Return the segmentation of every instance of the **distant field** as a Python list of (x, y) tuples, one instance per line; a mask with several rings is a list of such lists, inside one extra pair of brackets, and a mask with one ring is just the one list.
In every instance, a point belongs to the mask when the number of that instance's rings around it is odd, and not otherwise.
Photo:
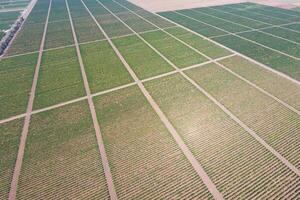
[[(156, 14), (145, 10), (125, 0), (39, 0), (0, 63), (0, 199), (49, 199), (248, 199), (298, 199), (300, 195), (300, 81), (300, 14), (295, 11), (249, 3), (167, 12)], [(11, 16), (6, 15), (8, 21), (15, 17), (11, 12)]]
[(13, 11), (9, 12), (0, 12), (0, 41), (1, 39), (5, 34), (4, 31), (9, 29), (10, 27), (16, 20), (20, 14), (20, 11)]
[(0, 12), (3, 11), (7, 10), (20, 9), (18, 10), (24, 9), (26, 8), (30, 1), (31, 0), (3, 0), (1, 1), (0, 2)]
[(234, 4), (222, 6), (217, 6), (205, 8), (182, 10), (171, 12), (160, 13), (161, 15), (181, 24), (192, 30), (239, 52), (288, 75), (300, 81), (299, 61), (300, 57), (299, 41), (300, 33), (298, 27), (300, 19), (300, 13), (290, 10), (286, 10), (278, 8), (250, 3), (244, 3), (242, 4)]

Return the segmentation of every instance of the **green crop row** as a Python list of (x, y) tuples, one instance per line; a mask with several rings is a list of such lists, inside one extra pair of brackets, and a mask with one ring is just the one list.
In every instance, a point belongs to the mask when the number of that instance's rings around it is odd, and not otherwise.
[(153, 32), (142, 34), (142, 37), (152, 45), (166, 57), (176, 65), (177, 67), (182, 68), (201, 63), (207, 61), (207, 59), (201, 55), (186, 46), (165, 33), (161, 31), (155, 31), (157, 32)]
[(84, 0), (85, 3), (97, 20), (109, 37), (110, 37), (120, 36), (125, 35), (133, 33), (123, 24), (116, 18), (101, 6), (97, 1), (91, 0)]
[(262, 88), (292, 106), (298, 110), (300, 110), (300, 103), (298, 99), (300, 98), (300, 86), (288, 80), (283, 77), (272, 72), (253, 63), (239, 56), (234, 57), (230, 58), (220, 61), (223, 65), (238, 74)]
[(81, 52), (85, 69), (89, 83), (90, 88), (92, 93), (94, 93), (102, 91), (126, 84), (127, 84), (133, 81), (126, 69), (121, 62), (107, 41), (92, 43), (88, 44), (80, 45)]
[(130, 36), (126, 37), (113, 40), (113, 41), (127, 62), (130, 66), (135, 72), (140, 79), (143, 79), (171, 71), (174, 69), (146, 44), (136, 36)]
[(32, 116), (25, 151), (21, 173), (18, 186), (17, 199), (55, 199), (57, 198), (70, 199), (78, 198), (81, 199), (108, 199), (109, 197), (96, 139), (93, 125), (87, 102), (82, 102), (45, 112)]
[(158, 14), (169, 19), (175, 22), (192, 30), (196, 32), (205, 36), (210, 37), (227, 34), (226, 33), (226, 32), (220, 30), (202, 23), (198, 21), (192, 20), (177, 13), (173, 12), (163, 12)]
[(200, 11), (188, 10), (181, 10), (177, 12), (189, 17), (191, 17), (186, 19), (190, 20), (188, 19), (192, 18), (211, 25), (219, 28), (226, 31), (231, 32), (235, 32), (246, 31), (250, 29), (245, 27), (241, 26), (216, 18), (212, 17), (199, 12)]
[(214, 40), (222, 44), (256, 60), (271, 67), (292, 77), (298, 80), (300, 80), (300, 72), (299, 70), (300, 62), (294, 59), (281, 54), (266, 48), (245, 40), (237, 37), (235, 36), (226, 36), (222, 37), (216, 38)]
[(23, 119), (19, 119), (14, 121), (5, 123), (0, 125), (0, 158), (1, 156), (0, 165), (0, 199), (7, 199), (9, 193), (12, 177), (17, 156), (19, 141), (20, 135), (21, 135)]
[(267, 34), (255, 31), (250, 31), (252, 32), (249, 32), (238, 34), (243, 37), (251, 40), (271, 48), (282, 52), (295, 57), (300, 58), (300, 46), (297, 44), (269, 35), (267, 35)]
[(1, 95), (0, 100), (0, 119), (4, 119), (14, 115), (21, 114), (25, 112), (27, 107), (28, 99), (31, 88), (33, 77), (35, 67), (37, 59), (37, 54), (30, 54), (30, 55), (14, 57), (12, 58), (7, 58), (0, 61), (0, 91)]
[[(249, 199), (270, 198), (274, 195), (292, 195), (300, 186), (300, 182), (298, 176), (292, 172), (278, 160), (227, 115), (211, 101), (180, 75), (173, 75), (144, 83), (146, 88), (165, 114), (191, 150), (208, 175), (223, 195), (225, 199), (238, 199), (236, 198)], [(215, 76), (213, 71), (209, 69), (214, 65), (207, 65), (187, 72), (189, 76), (200, 82), (198, 77), (204, 78), (200, 86), (204, 86), (210, 94), (214, 90), (227, 88), (226, 92), (234, 98), (233, 92), (227, 92), (232, 88), (227, 82), (227, 76)], [(291, 192), (286, 192), (286, 188), (290, 188)], [(209, 83), (210, 88), (206, 87)], [(237, 103), (235, 99), (233, 103)]]
[(273, 99), (257, 90), (256, 88), (252, 87), (243, 81), (218, 66), (210, 64), (206, 66), (188, 71), (188, 75), (219, 101), (223, 105), (255, 132), (270, 145), (298, 168), (300, 165), (300, 148), (297, 147), (297, 142), (300, 138), (299, 132), (300, 130), (300, 117), (295, 113)]
[(80, 43), (83, 42), (93, 41), (95, 40), (104, 39), (104, 35), (102, 33), (99, 29), (97, 25), (93, 20), (80, 0), (75, 0), (71, 1), (68, 1), (72, 18), (77, 36), (77, 38)]
[(41, 108), (49, 106), (77, 98), (85, 95), (81, 74), (80, 68), (76, 53), (75, 48), (71, 47), (72, 48), (67, 48), (49, 51), (45, 52), (43, 55), (42, 61), (40, 69), (37, 87), (34, 108)]
[(41, 40), (42, 38), (49, 5), (49, 1), (43, 0), (39, 0), (28, 17), (22, 28), (18, 34), (8, 50), (7, 54), (12, 55), (30, 52), (36, 51), (39, 49)]
[(106, 149), (117, 194), (119, 199), (191, 199), (195, 198), (202, 199), (207, 199), (212, 197), (204, 185), (171, 136), (144, 97), (136, 86), (133, 86), (128, 88), (100, 96), (94, 99), (96, 109), (104, 140)]

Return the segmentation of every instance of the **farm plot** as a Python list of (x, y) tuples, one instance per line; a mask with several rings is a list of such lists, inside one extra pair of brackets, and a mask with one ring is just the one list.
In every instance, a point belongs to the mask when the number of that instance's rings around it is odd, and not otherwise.
[(272, 35), (284, 38), (289, 40), (292, 41), (296, 42), (300, 44), (300, 32), (291, 31), (289, 30), (278, 27), (272, 27), (270, 28), (264, 29), (261, 31), (268, 33), (272, 34)]
[(128, 63), (140, 79), (144, 79), (164, 73), (169, 72), (173, 70), (173, 68), (154, 51), (148, 46), (140, 39), (136, 36), (130, 36), (122, 38), (112, 40)]
[(4, 0), (6, 1), (1, 1), (0, 4), (0, 11), (3, 10), (18, 9), (25, 9), (28, 4), (29, 4), (30, 0), (24, 0), (16, 1)]
[(14, 115), (21, 114), (25, 112), (31, 87), (34, 71), (36, 64), (37, 58), (37, 54), (31, 54), (27, 55), (4, 59), (0, 61), (0, 106), (0, 119), (4, 119)]
[(72, 45), (74, 43), (71, 28), (70, 22), (66, 5), (65, 1), (61, 0), (53, 0), (53, 1), (49, 18), (49, 20), (46, 38), (45, 43), (45, 49), (54, 48), (68, 45)]
[(80, 68), (76, 54), (75, 48), (71, 47), (67, 48), (59, 49), (44, 52), (40, 69), (37, 87), (34, 108), (41, 108), (49, 106), (77, 98), (85, 95), (81, 74)]
[(83, 5), (80, 0), (74, 0), (69, 2), (68, 1), (69, 5), (70, 11), (74, 25), (79, 43), (93, 41), (97, 40), (104, 39), (103, 35), (99, 30), (96, 23), (93, 20), (90, 16), (86, 9)]
[(233, 71), (262, 88), (292, 106), (298, 110), (300, 110), (300, 101), (299, 103), (300, 95), (300, 86), (282, 77), (247, 60), (238, 56), (236, 56), (231, 58), (225, 59), (219, 62), (229, 69)]
[(21, 119), (22, 120), (17, 120), (3, 124), (1, 124), (0, 129), (0, 155), (1, 159), (0, 164), (0, 199), (6, 199), (8, 195), (13, 172), (18, 150), (19, 141), (23, 120)]
[(170, 36), (165, 33), (161, 31), (155, 31), (157, 32), (153, 32), (142, 34), (141, 35), (142, 37), (157, 49), (165, 56), (177, 66), (180, 68), (182, 68), (201, 63), (208, 60), (206, 58), (190, 49), (186, 46)]
[[(300, 80), (299, 60), (300, 44), (298, 43), (299, 33), (289, 28), (288, 29), (290, 21), (283, 21), (277, 17), (269, 14), (270, 8), (266, 6), (267, 12), (263, 14), (261, 13), (266, 7), (255, 4), (237, 4), (221, 6), (216, 6), (205, 8), (201, 8), (186, 10), (181, 10), (174, 12), (164, 12), (159, 14), (174, 21), (188, 28), (205, 36), (211, 36), (198, 31), (198, 28), (190, 25), (192, 23), (204, 23), (212, 28), (216, 28), (221, 31), (225, 31), (225, 34), (211, 37), (211, 39), (260, 62), (288, 75), (295, 79)], [(237, 26), (247, 28), (249, 29), (246, 31), (238, 31)], [(260, 27), (260, 29), (254, 29), (250, 24)], [(275, 25), (281, 25), (277, 27), (269, 27), (275, 24)], [(273, 20), (262, 20), (266, 18)], [(258, 9), (260, 12), (253, 12)], [(278, 13), (276, 8), (275, 15)], [(227, 18), (223, 18), (223, 16), (227, 16)], [(255, 17), (247, 16), (250, 15)], [(254, 22), (259, 24), (252, 23)]]
[(175, 27), (173, 28), (167, 29), (166, 31), (172, 35), (188, 44), (199, 51), (210, 57), (214, 59), (232, 54), (227, 50), (223, 48), (221, 48), (215, 44), (204, 39), (180, 27)]
[(138, 32), (142, 32), (156, 29), (155, 27), (144, 20), (133, 14), (126, 9), (115, 3), (111, 1), (107, 2), (108, 1), (102, 1), (103, 5), (117, 16), (123, 20), (121, 21), (123, 21), (131, 27), (134, 31)]
[(281, 52), (285, 53), (298, 59), (300, 59), (300, 44), (296, 44), (289, 41), (283, 40), (279, 38), (273, 36), (267, 35), (267, 34), (255, 31), (250, 31), (252, 32), (249, 32), (238, 34), (243, 37), (259, 43), (272, 48)]
[(300, 32), (300, 24), (298, 23), (299, 24), (294, 24), (284, 25), (283, 27), (294, 30), (295, 31), (296, 31)]
[(181, 10), (177, 12), (185, 16), (190, 17), (194, 19), (201, 19), (201, 23), (202, 22), (213, 25), (214, 26), (222, 29), (223, 30), (228, 31), (233, 33), (238, 32), (250, 30), (250, 29), (230, 22), (224, 21), (218, 19), (196, 11), (190, 10)]
[(241, 10), (249, 12), (257, 13), (263, 15), (267, 15), (275, 18), (279, 18), (291, 21), (298, 21), (300, 18), (300, 17), (299, 13), (274, 7), (261, 5), (253, 3), (247, 2), (245, 3), (237, 4), (233, 4), (232, 7)]
[(94, 16), (99, 24), (103, 27), (104, 31), (108, 34), (109, 37), (116, 37), (124, 35), (132, 34), (132, 31), (130, 30), (116, 18), (111, 14), (102, 6), (96, 1), (94, 0), (84, 0), (84, 2), (90, 11)]
[(129, 9), (129, 10), (133, 11), (137, 14), (141, 16), (154, 24), (161, 28), (165, 28), (174, 26), (174, 24), (157, 16), (131, 3), (127, 1), (119, 0), (115, 1), (113, 1), (120, 5), (124, 7)]
[(17, 198), (22, 199), (54, 199), (58, 197), (63, 198), (72, 198), (89, 199), (93, 198), (100, 199), (108, 199), (108, 193), (96, 140), (92, 121), (88, 107), (86, 102), (81, 102), (61, 108), (34, 115), (31, 122), (27, 141), (22, 170), (19, 183)]
[(212, 37), (226, 34), (226, 32), (225, 32), (213, 27), (211, 27), (205, 24), (198, 21), (190, 20), (189, 20), (185, 17), (177, 13), (171, 12), (166, 12), (162, 13), (158, 13), (162, 16), (167, 18), (184, 26), (198, 33), (208, 37)]
[(298, 168), (300, 167), (300, 149), (297, 144), (299, 140), (300, 122), (300, 116), (254, 88), (218, 66), (214, 64), (210, 64), (199, 68), (187, 71), (188, 75), (207, 91), (217, 99), (220, 103), (226, 107), (236, 116), (268, 143), (272, 146), (281, 154)]
[(95, 93), (133, 82), (133, 81), (129, 74), (121, 62), (117, 57), (115, 53), (106, 40), (101, 42), (85, 44), (80, 45), (81, 53), (87, 76), (89, 83), (90, 88), (92, 93)]
[[(245, 199), (269, 198), (274, 197), (293, 197), (300, 187), (300, 180), (298, 176), (292, 172), (278, 160), (236, 123), (212, 102), (181, 76), (177, 74), (166, 77), (150, 81), (145, 83), (147, 89), (182, 137), (217, 187), (222, 193), (225, 199), (234, 199), (238, 198)], [(286, 191), (287, 186), (291, 191)]]
[(52, 0), (52, 3), (51, 10), (49, 18), (49, 22), (64, 21), (68, 21), (69, 19), (68, 13), (67, 10), (65, 1), (61, 0)]
[(234, 7), (234, 4), (230, 4), (232, 5), (219, 6), (215, 6), (211, 8), (231, 13), (237, 15), (255, 20), (266, 23), (274, 25), (280, 25), (285, 24), (290, 22), (290, 21), (282, 19), (276, 18), (266, 15), (259, 14), (252, 11), (250, 12), (245, 9), (242, 10)]
[(31, 52), (37, 51), (39, 48), (43, 33), (47, 15), (49, 7), (49, 1), (45, 0), (39, 0), (28, 17), (22, 28), (15, 38), (7, 52), (7, 55), (13, 55)]
[(55, 48), (65, 46), (74, 44), (74, 42), (71, 29), (70, 21), (68, 20), (63, 20), (65, 21), (49, 22), (47, 32), (45, 43), (45, 49)]
[[(12, 11), (14, 12), (0, 12), (0, 34), (4, 34), (4, 31), (9, 29), (12, 24), (14, 24), (15, 20), (17, 19), (20, 14), (20, 12), (16, 11)], [(2, 37), (3, 36), (0, 36), (0, 41)]]
[(217, 38), (214, 40), (226, 46), (235, 50), (252, 58), (277, 70), (286, 74), (295, 79), (300, 80), (300, 71), (299, 69), (300, 63), (299, 61), (276, 52), (248, 41), (242, 39), (235, 36), (225, 36)]
[(255, 29), (262, 28), (264, 28), (269, 25), (268, 24), (258, 21), (247, 18), (242, 17), (234, 14), (215, 9), (212, 7), (208, 7), (204, 8), (201, 8), (191, 9), (197, 12), (204, 13), (215, 17), (224, 19), (240, 25)]
[(120, 199), (139, 199), (160, 198), (167, 199), (198, 198), (203, 199), (212, 198), (210, 194), (182, 153), (168, 132), (136, 86), (133, 86), (128, 88), (94, 98), (98, 117), (104, 139), (107, 152), (117, 194)]

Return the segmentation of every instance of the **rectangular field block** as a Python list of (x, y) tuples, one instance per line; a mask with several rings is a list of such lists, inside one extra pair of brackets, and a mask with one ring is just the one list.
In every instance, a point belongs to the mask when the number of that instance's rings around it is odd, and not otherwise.
[(18, 188), (17, 199), (43, 199), (68, 198), (93, 199), (108, 199), (109, 197), (96, 139), (90, 112), (86, 101), (81, 102), (38, 114), (32, 116), (23, 162)]
[(170, 65), (145, 43), (140, 39), (136, 36), (131, 36), (112, 40), (122, 54), (124, 58), (140, 79), (144, 79), (174, 70)]
[(95, 105), (104, 140), (110, 166), (117, 194), (119, 199), (155, 199), (159, 198), (168, 199), (197, 198), (205, 199), (212, 198), (209, 192), (190, 164), (182, 153), (170, 134), (163, 125), (159, 118), (148, 103), (145, 98), (136, 86), (131, 87), (94, 98)]
[(10, 187), (11, 182), (13, 174), (18, 151), (19, 141), (23, 125), (23, 119), (24, 118), (5, 123), (0, 125), (0, 159), (1, 157), (0, 164), (0, 199), (7, 199), (9, 193)]
[(27, 55), (8, 58), (4, 59), (0, 61), (0, 119), (4, 119), (12, 116), (26, 112), (27, 105), (33, 79), (33, 76), (37, 60), (37, 54), (31, 54)]
[(85, 94), (80, 68), (75, 49), (76, 48), (70, 47), (68, 48), (48, 51), (44, 52), (40, 69), (34, 105), (34, 108), (41, 108), (53, 105), (84, 96)]
[(94, 93), (102, 91), (133, 82), (133, 81), (126, 69), (121, 62), (107, 41), (92, 43), (88, 44), (80, 45), (81, 53), (83, 59), (84, 65), (89, 83), (90, 88), (92, 93)]
[(161, 31), (156, 31), (154, 32), (146, 33), (141, 35), (142, 37), (152, 45), (179, 68), (182, 68), (201, 63), (207, 61), (207, 59), (201, 55), (191, 49), (175, 39), (165, 33)]
[(298, 168), (300, 165), (300, 149), (297, 144), (300, 138), (300, 116), (289, 109), (245, 82), (215, 64), (211, 64), (198, 68), (187, 71), (188, 75), (213, 96), (223, 105), (251, 129), (256, 132), (259, 136), (276, 150), (290, 162)]
[[(145, 83), (146, 88), (149, 92), (181, 136), (211, 179), (216, 185), (218, 190), (222, 193), (225, 199), (231, 199), (240, 198), (244, 199), (269, 198), (273, 196), (284, 197), (292, 197), (300, 187), (300, 181), (297, 175), (292, 172), (278, 160), (227, 115), (224, 112), (179, 74), (175, 74)], [(286, 187), (291, 189), (288, 193)], [(211, 79), (215, 82), (219, 79)], [(268, 190), (265, 188), (273, 188)]]

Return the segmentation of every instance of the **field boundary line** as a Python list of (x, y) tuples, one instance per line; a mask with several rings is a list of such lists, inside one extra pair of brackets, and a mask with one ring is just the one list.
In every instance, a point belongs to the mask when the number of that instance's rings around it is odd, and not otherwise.
[[(286, 13), (278, 10), (274, 10), (270, 12), (272, 12), (279, 13), (293, 17), (297, 18), (296, 17), (300, 18), (300, 15), (296, 15), (295, 13), (295, 15), (290, 13)], [(259, 9), (265, 11), (271, 11), (269, 10), (264, 9), (266, 8), (277, 8), (277, 7), (270, 6), (261, 4), (257, 4), (260, 5)], [(289, 11), (295, 12), (295, 11), (282, 8), (278, 8), (280, 9), (281, 9)]]
[[(289, 42), (293, 43), (297, 45), (300, 45), (300, 43), (283, 37), (274, 35), (270, 33), (262, 31), (262, 30), (267, 29), (267, 28), (263, 28), (259, 29), (252, 28), (248, 26), (234, 22), (231, 21), (226, 19), (223, 19), (219, 17), (212, 15), (196, 10), (190, 9), (190, 11), (203, 14), (211, 17), (216, 18), (220, 20), (224, 21), (240, 26), (250, 29), (250, 30), (245, 31), (233, 32), (232, 32), (229, 34), (218, 36), (214, 36), (209, 38), (216, 38), (229, 35), (232, 35), (232, 33), (237, 34), (245, 33), (250, 32), (256, 31), (261, 33), (275, 37)], [(267, 27), (269, 28), (273, 28), (271, 27)]]
[(22, 13), (18, 18), (18, 19), (23, 16), (24, 20), (21, 24), (21, 25), (17, 31), (14, 35), (12, 39), (10, 40), (8, 45), (5, 49), (3, 53), (0, 57), (0, 59), (5, 56), (8, 50), (11, 46), (19, 33), (20, 33), (24, 26), (27, 21), (29, 15), (32, 11), (36, 5), (36, 3), (39, 1), (37, 0), (31, 0), (24, 9), (20, 9), (23, 11)]
[[(214, 59), (208, 56), (202, 52), (183, 41), (177, 37), (166, 31), (161, 29), (161, 31), (168, 35), (177, 41), (183, 44), (194, 51), (195, 52), (201, 55), (207, 59), (211, 62), (214, 63), (228, 72), (245, 82), (256, 89), (260, 92), (266, 95), (272, 99), (276, 101), (285, 107), (289, 109), (295, 113), (299, 115), (300, 115), (300, 111), (295, 108), (287, 103), (283, 101), (277, 97), (266, 91), (254, 83), (243, 77), (237, 73), (229, 69), (222, 64), (216, 61), (216, 59)], [(145, 21), (153, 25), (154, 26), (159, 28), (158, 26), (141, 16), (136, 13), (132, 11), (126, 7), (126, 9), (130, 10), (131, 12)], [(144, 39), (140, 36), (137, 36), (142, 40), (151, 48), (155, 51), (156, 51), (156, 49)], [(176, 67), (169, 59), (165, 58), (166, 61), (170, 64), (175, 66)], [(185, 68), (185, 70), (192, 68), (194, 67), (187, 67), (189, 68)], [(158, 51), (157, 52), (158, 54), (162, 54)], [(114, 0), (112, 1), (116, 2)]]
[(82, 77), (84, 84), (85, 89), (87, 96), (89, 106), (95, 131), (96, 138), (101, 159), (104, 173), (109, 194), (111, 199), (114, 200), (118, 200), (114, 185), (112, 175), (110, 169), (109, 162), (106, 153), (104, 142), (101, 133), (100, 126), (98, 121), (96, 112), (93, 100), (92, 99), (91, 93), (83, 62), (76, 34), (71, 15), (68, 3), (68, 0), (65, 0), (66, 5), (72, 30), (73, 37), (75, 44), (77, 55), (77, 56), (80, 66)]
[[(249, 13), (253, 13), (252, 12), (255, 14), (259, 16), (264, 16), (270, 18), (276, 19), (278, 20), (282, 20), (288, 22), (294, 22), (288, 19), (283, 19), (279, 17), (272, 16), (257, 12), (258, 11), (252, 10), (251, 11), (244, 9), (246, 8), (239, 8), (230, 6), (232, 5), (227, 5), (228, 7), (234, 10), (241, 11)], [(258, 8), (259, 9), (257, 6), (256, 9)], [(281, 13), (284, 14), (286, 13)]]
[(10, 188), (8, 200), (15, 200), (16, 198), (18, 184), (22, 166), (25, 149), (26, 145), (26, 141), (29, 130), (29, 128), (31, 117), (31, 112), (32, 112), (35, 95), (36, 88), (38, 80), (39, 70), (41, 65), (43, 52), (48, 25), (49, 18), (52, 2), (52, 0), (50, 0), (47, 16), (44, 28), (43, 33), (42, 39), (40, 45), (39, 53), (37, 61), (33, 78), (31, 90), (29, 98), (25, 117), (23, 127), (19, 144), (19, 147), (16, 161)]
[[(74, 103), (87, 99), (87, 96), (82, 96), (84, 97), (80, 97), (71, 100), (46, 107), (35, 110), (32, 111), (31, 114), (35, 114), (51, 110), (57, 108)], [(137, 82), (134, 82), (126, 84), (119, 86), (118, 86), (102, 91), (94, 93), (91, 94), (92, 97), (96, 97), (105, 94), (112, 92), (129, 87), (137, 84)], [(163, 77), (177, 73), (179, 73), (175, 70), (168, 72), (151, 77), (141, 80), (141, 82), (148, 82), (148, 81), (157, 79)], [(22, 113), (17, 115), (11, 116), (7, 118), (3, 119), (0, 120), (0, 125), (23, 117), (27, 114), (26, 113)], [(209, 61), (198, 64), (197, 64), (183, 68), (181, 69), (184, 71), (193, 68), (201, 67), (202, 66), (214, 62), (212, 61)], [(237, 54), (230, 54), (230, 55), (215, 59), (213, 60), (218, 61), (232, 57), (236, 55)]]
[(284, 23), (285, 24), (276, 25), (266, 22), (261, 21), (256, 19), (253, 19), (249, 17), (244, 16), (229, 12), (226, 11), (213, 8), (210, 7), (209, 9), (219, 12), (221, 12), (225, 14), (228, 14), (236, 16), (242, 18), (249, 20), (258, 22), (264, 24), (269, 25), (269, 27), (264, 27), (265, 29), (273, 27), (278, 27), (294, 32), (300, 33), (300, 31), (297, 31), (283, 26), (291, 25), (292, 24), (296, 24), (296, 22)]
[[(10, 58), (21, 56), (37, 53), (40, 51), (33, 51), (31, 52), (30, 52), (19, 54), (12, 55), (8, 56), (0, 57), (0, 61), (3, 60)], [(45, 52), (55, 50), (67, 48), (71, 47), (75, 47), (75, 44), (70, 44), (72, 45), (65, 45), (57, 47), (45, 49), (42, 51)], [(98, 40), (93, 40), (79, 43), (77, 44), (82, 45), (87, 44), (100, 42), (105, 41), (107, 41), (107, 39), (96, 39)], [(129, 34), (118, 36), (110, 37), (110, 39), (117, 39), (132, 36), (136, 34), (132, 33), (130, 34)], [(144, 33), (151, 32), (159, 31), (159, 29), (155, 29), (151, 30), (140, 32), (140, 34)], [(177, 27), (177, 24), (176, 26), (172, 26), (164, 28), (164, 30), (166, 30), (172, 28)]]
[(300, 85), (300, 81), (297, 80), (287, 75), (268, 66), (249, 57), (232, 49), (221, 44), (213, 40), (206, 36), (200, 34), (182, 25), (156, 13), (149, 11), (147, 11), (166, 20), (167, 21), (171, 22), (184, 29), (200, 37), (217, 45), (218, 46), (228, 50), (229, 51), (238, 55), (259, 66), (276, 74), (298, 85)]
[[(209, 93), (193, 80), (188, 76), (184, 73), (182, 69), (180, 69), (173, 63), (160, 52), (157, 49), (156, 52), (165, 60), (172, 65), (172, 67), (178, 71), (181, 75), (193, 85), (208, 98), (214, 103), (225, 113), (246, 131), (256, 140), (263, 146), (268, 150), (275, 156), (284, 164), (291, 170), (299, 176), (300, 176), (300, 170), (299, 170), (280, 154), (261, 138), (257, 135), (255, 131), (251, 129), (245, 124), (229, 110), (222, 104), (218, 101)], [(138, 16), (140, 16), (134, 12), (126, 7), (120, 4), (119, 5), (125, 8)], [(115, 2), (114, 0), (111, 1)], [(183, 40), (182, 43), (184, 43)], [(202, 54), (201, 51), (200, 54)], [(180, 40), (179, 38), (178, 41)]]
[(226, 29), (220, 28), (215, 26), (202, 21), (186, 15), (178, 12), (176, 11), (170, 11), (176, 13), (190, 19), (204, 24), (220, 30), (225, 32), (231, 35), (235, 36), (239, 38), (253, 43), (268, 49), (274, 51), (278, 53), (286, 56), (296, 60), (300, 61), (300, 56), (299, 58), (288, 54), (278, 50), (272, 48), (264, 45), (260, 43), (247, 38), (225, 30)]
[[(111, 46), (114, 50), (117, 55), (134, 80), (138, 83), (138, 86), (141, 91), (151, 106), (170, 133), (180, 149), (190, 163), (210, 192), (214, 197), (216, 199), (223, 199), (223, 195), (219, 192), (214, 184), (210, 179), (206, 173), (203, 168), (183, 141), (173, 126), (157, 104), (149, 93), (144, 86), (135, 73), (131, 68), (117, 48), (110, 39), (109, 41)], [(103, 29), (92, 14), (88, 9), (84, 3), (83, 3), (97, 24), (99, 28), (103, 33), (107, 37), (108, 37), (106, 33), (105, 33)], [(98, 0), (97, 2), (101, 5), (102, 5)], [(110, 10), (109, 12), (111, 13), (115, 16)], [(107, 7), (102, 6), (105, 8)], [(122, 22), (124, 21), (119, 21)]]

